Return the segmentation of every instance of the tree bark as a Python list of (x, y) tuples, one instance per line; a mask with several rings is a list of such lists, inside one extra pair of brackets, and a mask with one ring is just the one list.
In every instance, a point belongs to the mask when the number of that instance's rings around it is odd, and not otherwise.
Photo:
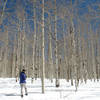
[(45, 61), (44, 48), (45, 48), (44, 41), (44, 0), (42, 0), (42, 75), (41, 79), (42, 83), (42, 93), (46, 92), (44, 90), (44, 84), (45, 72)]

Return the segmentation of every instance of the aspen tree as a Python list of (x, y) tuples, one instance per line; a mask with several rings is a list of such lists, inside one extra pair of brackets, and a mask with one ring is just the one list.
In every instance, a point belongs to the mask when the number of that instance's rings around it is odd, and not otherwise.
[(38, 76), (40, 79), (41, 75), (40, 72), (41, 74), (41, 53), (40, 55), (41, 51), (41, 41), (40, 43), (41, 40), (40, 27), (38, 23), (38, 28), (37, 32), (38, 30), (37, 34), (38, 32), (37, 39), (38, 43), (37, 41), (38, 45), (38, 60), (37, 58), (38, 64)]
[(20, 64), (21, 58), (20, 59), (21, 51), (21, 37), (20, 26), (20, 22), (18, 25), (18, 31), (17, 35), (18, 33), (17, 38), (17, 43), (16, 56), (16, 65), (15, 72), (16, 76), (15, 74), (16, 80), (17, 83), (19, 75), (20, 69), (21, 64), (20, 66), (21, 62)]
[[(76, 49), (74, 47), (73, 49), (74, 43), (72, 42), (76, 42), (74, 40), (74, 32), (73, 27), (75, 26), (72, 26), (73, 24), (73, 16), (71, 15), (71, 26), (68, 28), (70, 28), (69, 31), (70, 29), (69, 33), (70, 31), (69, 35), (70, 33), (70, 60), (69, 64), (70, 62), (71, 75), (71, 85), (73, 85), (73, 75), (74, 77), (73, 73), (74, 75), (73, 69), (74, 71), (73, 60), (73, 56), (74, 58), (73, 51), (74, 50)], [(71, 2), (71, 7), (72, 5), (72, 0)]]
[(55, 9), (54, 15), (55, 13), (55, 17), (54, 21), (55, 19), (54, 26), (54, 32), (55, 44), (55, 61), (56, 73), (56, 87), (59, 87), (59, 82), (58, 69), (58, 54), (57, 41), (57, 14), (56, 9), (57, 11), (56, 6), (56, 0), (54, 0), (55, 2), (55, 7), (54, 11)]
[(45, 47), (44, 42), (44, 0), (42, 0), (42, 25), (41, 23), (42, 27), (42, 75), (41, 79), (42, 83), (42, 93), (46, 92), (44, 90), (44, 84), (45, 72), (45, 58), (44, 51)]
[(2, 59), (2, 47), (0, 47), (0, 63)]
[(84, 80), (86, 83), (87, 77), (87, 57), (86, 44), (84, 37), (82, 37), (82, 68), (83, 74), (82, 72)]
[(9, 43), (8, 36), (8, 28), (6, 26), (6, 32), (5, 30), (6, 35), (5, 48), (5, 50), (4, 60), (3, 64), (4, 62), (3, 73), (3, 77), (7, 77), (7, 73), (8, 63), (8, 41)]
[(35, 76), (34, 73), (35, 75), (35, 65), (36, 67), (35, 62), (35, 54), (36, 42), (36, 0), (31, 1), (33, 2), (33, 7), (34, 19), (34, 33), (33, 46), (33, 56), (32, 61), (33, 59), (32, 68), (32, 76), (31, 81), (33, 84), (33, 80)]
[[(77, 56), (77, 81), (79, 85), (79, 81), (81, 74), (80, 70), (81, 68), (81, 53), (80, 40), (80, 36), (81, 35), (77, 36), (77, 44), (76, 42), (77, 46), (77, 54), (76, 52)], [(79, 32), (79, 34), (80, 34), (80, 33)]]
[(4, 71), (3, 73), (4, 65), (4, 59), (5, 55), (4, 54), (4, 50), (5, 46), (4, 46), (2, 47), (1, 48), (1, 52), (0, 56), (1, 54), (0, 61), (0, 72), (1, 70), (0, 76), (3, 77), (3, 75)]
[(37, 74), (38, 70), (38, 53), (37, 55), (38, 51), (38, 37), (36, 33), (36, 37), (35, 44), (36, 42), (35, 47), (35, 60), (34, 65), (35, 63), (34, 70), (34, 76), (36, 80), (37, 78), (38, 74), (37, 76), (38, 72)]
[(100, 67), (99, 69), (100, 65), (100, 61), (99, 63), (100, 55), (99, 51), (100, 52), (99, 48), (100, 50), (99, 45), (99, 36), (97, 30), (96, 32), (95, 41), (96, 39), (95, 44), (96, 48), (95, 46), (96, 50), (96, 59), (95, 57), (96, 61), (96, 77), (97, 81), (99, 81), (100, 73)]
[(72, 4), (72, 0), (71, 1), (71, 8), (72, 12), (70, 22), (71, 20), (70, 24), (71, 22), (70, 31), (70, 47), (71, 53), (70, 51), (71, 56), (70, 57), (72, 58), (70, 58), (71, 72), (71, 85), (73, 85), (73, 80), (75, 77), (75, 82), (76, 92), (77, 90), (78, 85), (77, 76), (77, 68), (76, 55), (76, 47), (75, 34), (74, 26), (73, 19), (73, 11)]
[(48, 33), (48, 70), (51, 72), (48, 72), (50, 80), (51, 80), (52, 83), (53, 79), (52, 81), (53, 78), (53, 62), (52, 58), (53, 60), (52, 53), (52, 39), (51, 35), (52, 35), (51, 25), (50, 20), (51, 22), (51, 16), (49, 12), (48, 13), (48, 28), (49, 26)]
[(35, 64), (36, 62), (35, 71), (35, 78), (36, 80), (39, 76), (39, 68), (40, 70), (39, 65), (39, 35), (38, 37), (39, 34), (37, 32), (36, 39), (36, 44), (37, 42), (36, 47), (36, 53), (35, 57), (36, 55), (35, 60), (36, 58)]
[(66, 76), (67, 82), (69, 80), (68, 75), (68, 70), (69, 72), (68, 67), (68, 58), (66, 54), (67, 53), (66, 40), (66, 36), (64, 32), (64, 21), (62, 27), (63, 25), (63, 32), (62, 30), (64, 42), (64, 68), (66, 68), (66, 74), (67, 72)]
[[(0, 47), (0, 72), (2, 72), (2, 68), (3, 56), (3, 47)], [(0, 78), (2, 75), (2, 73), (0, 73)]]
[(12, 70), (11, 74), (12, 72), (12, 77), (15, 77), (15, 73), (16, 61), (16, 54), (17, 50), (16, 43), (17, 45), (16, 41), (17, 43), (16, 39), (16, 35), (15, 34), (15, 39), (13, 49), (13, 59), (12, 66)]
[[(86, 64), (87, 62), (86, 68), (87, 66), (88, 78), (91, 79), (92, 79), (92, 73), (91, 75), (92, 71), (91, 65), (92, 67), (91, 62), (91, 57), (92, 59), (91, 55), (91, 52), (90, 39), (89, 27), (89, 23), (85, 23), (86, 29), (85, 29), (87, 33), (87, 39), (83, 41), (87, 42), (84, 44), (87, 44), (87, 46), (86, 50), (87, 54), (86, 53), (87, 57), (87, 61)], [(83, 45), (84, 45), (83, 43), (82, 47), (83, 49)], [(82, 59), (82, 63), (83, 65), (83, 61)], [(86, 59), (85, 55), (84, 56)], [(82, 40), (82, 39), (81, 38), (81, 40)], [(84, 73), (84, 75), (85, 75), (85, 74)]]
[[(21, 70), (24, 68), (25, 69), (25, 29), (24, 29), (24, 24), (23, 24), (23, 31), (22, 31), (22, 67)], [(24, 20), (25, 21), (25, 20)], [(24, 22), (23, 23), (24, 23)]]
[(92, 62), (93, 74), (92, 72), (93, 76), (95, 82), (96, 76), (96, 69), (95, 65), (96, 67), (95, 62), (95, 56), (94, 43), (93, 34), (91, 30), (91, 25), (90, 28), (90, 34), (91, 32), (90, 37), (91, 40), (90, 41), (91, 46), (91, 50)]

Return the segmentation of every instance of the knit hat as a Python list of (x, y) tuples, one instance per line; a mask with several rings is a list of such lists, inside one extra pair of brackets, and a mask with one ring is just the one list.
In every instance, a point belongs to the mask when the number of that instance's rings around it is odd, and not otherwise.
[(23, 69), (22, 72), (25, 72), (27, 70)]

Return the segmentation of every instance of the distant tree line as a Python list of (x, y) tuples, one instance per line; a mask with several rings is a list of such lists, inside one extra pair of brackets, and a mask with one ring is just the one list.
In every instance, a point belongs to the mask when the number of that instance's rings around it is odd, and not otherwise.
[[(43, 86), (44, 87), (44, 79), (46, 78), (51, 80), (56, 79), (56, 87), (59, 87), (60, 84), (59, 79), (66, 79), (67, 81), (71, 80), (71, 85), (73, 85), (75, 81), (76, 91), (78, 86), (79, 82), (87, 81), (87, 79), (91, 79), (98, 80), (100, 77), (100, 35), (100, 31), (98, 27), (94, 30), (93, 29), (93, 25), (91, 24), (92, 20), (96, 20), (96, 19), (100, 18), (100, 15), (93, 9), (92, 8), (93, 5), (89, 6), (88, 7), (88, 14), (84, 14), (84, 18), (82, 21), (80, 17), (79, 18), (78, 12), (79, 8), (77, 7), (78, 3), (78, 0), (77, 0), (73, 3), (72, 1), (68, 2), (67, 7), (64, 3), (60, 4), (55, 0), (29, 0), (28, 4), (29, 3), (31, 3), (31, 10), (33, 14), (31, 18), (27, 18), (27, 16), (24, 7), (20, 4), (19, 0), (17, 0), (15, 8), (16, 8), (16, 18), (12, 20), (9, 17), (9, 21), (11, 21), (11, 25), (5, 25), (4, 28), (4, 32), (0, 32), (0, 41), (2, 42), (0, 46), (0, 77), (13, 77), (17, 79), (19, 76), (20, 71), (24, 68), (26, 69), (27, 76), (32, 78), (32, 83), (34, 78), (35, 79), (40, 78), (42, 79), (42, 84)], [(4, 11), (7, 9), (6, 6), (7, 0), (6, 0), (3, 6), (3, 8), (0, 19), (0, 25), (3, 25), (3, 18), (5, 18), (11, 15)], [(96, 22), (92, 24), (96, 25)], [(31, 27), (30, 24), (34, 24)], [(43, 93), (44, 92), (44, 88), (43, 89)], [(95, 5), (98, 6), (96, 3)], [(32, 13), (27, 13), (30, 14)], [(13, 36), (12, 38), (10, 37)]]

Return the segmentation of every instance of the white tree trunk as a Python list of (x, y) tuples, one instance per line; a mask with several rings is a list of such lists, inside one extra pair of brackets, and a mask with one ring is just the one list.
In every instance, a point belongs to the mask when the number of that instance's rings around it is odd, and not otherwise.
[(9, 43), (8, 38), (8, 30), (6, 30), (6, 35), (5, 48), (4, 61), (3, 73), (3, 77), (7, 77), (7, 68), (9, 67), (8, 64), (8, 41)]
[(48, 25), (49, 23), (49, 29), (48, 36), (49, 40), (48, 49), (48, 60), (50, 72), (49, 73), (51, 81), (52, 82), (54, 72), (53, 74), (53, 62), (52, 58), (53, 60), (52, 53), (52, 42), (51, 33), (52, 35), (51, 30), (50, 17), (50, 13), (49, 15), (48, 18), (49, 16), (48, 23), (49, 21)]
[(20, 25), (18, 25), (18, 37), (16, 38), (18, 38), (17, 42), (17, 46), (16, 57), (16, 70), (15, 68), (16, 72), (15, 70), (16, 74), (16, 76), (15, 74), (16, 78), (16, 83), (18, 81), (19, 73), (20, 72), (21, 60), (20, 56), (21, 54), (21, 38)]
[(57, 41), (57, 26), (56, 28), (57, 24), (57, 16), (56, 9), (57, 11), (56, 6), (56, 0), (55, 1), (55, 25), (54, 23), (55, 27), (54, 25), (54, 31), (55, 43), (55, 58), (56, 62), (55, 60), (56, 72), (56, 87), (59, 87), (59, 82), (58, 69), (58, 54)]
[(16, 54), (17, 50), (16, 43), (16, 35), (15, 38), (13, 51), (13, 56), (12, 69), (12, 77), (15, 77), (15, 73), (16, 61)]
[(63, 24), (63, 30), (62, 34), (63, 32), (64, 45), (64, 68), (66, 71), (66, 76), (67, 82), (69, 80), (68, 75), (67, 71), (68, 73), (68, 62), (67, 53), (66, 55), (67, 51), (66, 48), (67, 50), (66, 45), (66, 36), (64, 32), (64, 22)]
[(94, 46), (93, 35), (91, 37), (91, 42), (90, 40), (91, 44), (91, 49), (92, 57), (92, 61), (93, 73), (92, 72), (94, 80), (96, 79), (96, 68), (95, 59), (95, 55)]
[(33, 83), (33, 80), (35, 76), (34, 73), (35, 75), (35, 65), (36, 67), (35, 62), (35, 54), (36, 42), (36, 0), (34, 0), (33, 4), (34, 2), (34, 35), (33, 48), (33, 59), (32, 72), (32, 78), (31, 82)]
[(42, 0), (42, 79), (41, 77), (42, 83), (42, 93), (44, 93), (44, 84), (45, 72), (45, 61), (44, 48), (45, 48), (44, 41), (44, 0)]

